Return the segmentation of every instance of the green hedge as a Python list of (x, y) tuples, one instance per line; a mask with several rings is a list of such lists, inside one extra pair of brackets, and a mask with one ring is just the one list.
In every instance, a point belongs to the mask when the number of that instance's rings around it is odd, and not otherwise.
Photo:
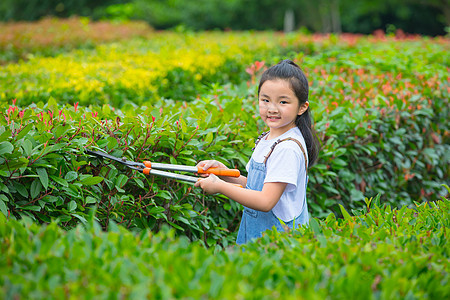
[(27, 217), (20, 221), (7, 220), (0, 213), (0, 297), (4, 299), (27, 298), (39, 299), (82, 298), (137, 298), (166, 299), (170, 298), (269, 299), (287, 297), (319, 299), (329, 298), (374, 299), (448, 299), (450, 295), (449, 280), (449, 265), (450, 201), (446, 199), (436, 202), (417, 204), (415, 208), (392, 209), (389, 205), (380, 206), (377, 198), (368, 200), (355, 216), (350, 216), (342, 207), (343, 219), (336, 219), (333, 213), (325, 219), (312, 219), (309, 227), (288, 233), (268, 232), (261, 238), (245, 246), (245, 251), (237, 245), (229, 248), (213, 247), (208, 249), (183, 237), (175, 237), (174, 231), (164, 228), (158, 235), (146, 230), (137, 235), (112, 222), (108, 232), (103, 232), (91, 213), (86, 226), (79, 226), (69, 231), (62, 230), (55, 222), (41, 227)]
[[(33, 60), (0, 68), (3, 90), (0, 112), (0, 212), (12, 218), (27, 216), (44, 223), (54, 220), (67, 229), (85, 221), (89, 211), (98, 206), (97, 220), (106, 229), (111, 219), (133, 230), (151, 229), (158, 232), (164, 223), (178, 229), (178, 233), (211, 245), (217, 243), (226, 245), (235, 239), (241, 206), (221, 196), (207, 196), (185, 184), (165, 179), (144, 176), (110, 163), (85, 156), (84, 147), (104, 149), (117, 157), (194, 165), (201, 159), (217, 158), (243, 172), (258, 133), (266, 129), (257, 117), (256, 86), (262, 63), (246, 64), (254, 57), (264, 58), (266, 66), (278, 61), (287, 50), (303, 66), (311, 84), (310, 101), (319, 138), (322, 144), (318, 162), (311, 170), (307, 195), (311, 216), (326, 217), (330, 211), (340, 214), (339, 204), (350, 211), (359, 208), (364, 198), (381, 194), (382, 201), (396, 207), (412, 205), (413, 201), (434, 201), (447, 192), (440, 185), (448, 182), (450, 168), (448, 67), (450, 56), (441, 53), (445, 45), (441, 39), (417, 39), (404, 41), (351, 36), (312, 36), (296, 35), (277, 36), (267, 33), (209, 33), (193, 34), (161, 33), (153, 42), (138, 40), (99, 46), (93, 51), (80, 50), (54, 58), (37, 57)], [(95, 98), (88, 88), (95, 84), (90, 76), (78, 77), (80, 73), (93, 74), (103, 66), (116, 70), (121, 64), (104, 58), (108, 55), (137, 62), (144, 56), (160, 63), (157, 76), (170, 75), (166, 83), (155, 79), (150, 87), (141, 82), (143, 69), (136, 66), (130, 70), (134, 77), (116, 76), (131, 86), (113, 85), (98, 92), (101, 98)], [(77, 77), (78, 81), (67, 94), (57, 87), (68, 83), (66, 78), (50, 69), (61, 61), (80, 67), (62, 75)], [(219, 64), (220, 73), (206, 68), (205, 63), (230, 52), (243, 54)], [(199, 49), (190, 43), (199, 39), (221, 41)], [(39, 84), (29, 81), (37, 66), (49, 66), (48, 70), (37, 75)], [(173, 99), (142, 97), (151, 92), (173, 97)], [(167, 64), (160, 64), (168, 50), (179, 55), (167, 58)], [(183, 101), (176, 95), (193, 94), (193, 90), (200, 93)], [(134, 57), (133, 53), (145, 52), (153, 48), (154, 54)], [(44, 81), (48, 76), (57, 79), (54, 86)], [(182, 68), (171, 68), (181, 61), (187, 64)], [(24, 95), (13, 103), (8, 97)], [(256, 45), (247, 45), (248, 39), (260, 42)], [(182, 51), (178, 49), (179, 45), (191, 45)], [(109, 100), (117, 105), (99, 104)], [(190, 76), (201, 71), (198, 78)], [(49, 97), (47, 93), (54, 93), (55, 98)]]
[[(168, 179), (145, 175), (115, 164), (85, 155), (85, 148), (102, 149), (118, 157), (125, 156), (131, 160), (193, 165), (200, 159), (211, 155), (219, 157), (230, 166), (241, 165), (249, 154), (247, 147), (240, 151), (234, 151), (232, 146), (242, 142), (236, 139), (246, 136), (238, 136), (239, 132), (231, 132), (229, 125), (219, 125), (217, 121), (232, 118), (230, 113), (227, 117), (206, 100), (191, 113), (192, 107), (184, 108), (182, 103), (166, 103), (166, 107), (147, 108), (136, 114), (137, 107), (132, 106), (122, 111), (112, 109), (106, 105), (96, 109), (74, 106), (58, 107), (53, 99), (45, 105), (34, 106), (20, 112), (14, 110), (9, 116), (21, 115), (1, 127), (0, 158), (2, 162), (0, 169), (1, 183), (0, 208), (2, 213), (13, 218), (28, 216), (40, 222), (49, 222), (56, 219), (64, 228), (71, 228), (81, 221), (85, 224), (87, 213), (97, 205), (97, 217), (101, 225), (106, 229), (110, 220), (114, 220), (128, 228), (159, 230), (164, 222), (182, 231), (193, 240), (202, 239), (209, 244), (224, 239), (223, 243), (232, 238), (227, 233), (237, 225), (233, 222), (239, 210), (239, 205), (224, 198), (215, 198), (203, 195), (199, 189), (194, 190), (188, 185)], [(193, 119), (191, 114), (197, 115), (207, 110), (211, 116), (200, 119)], [(180, 110), (179, 114), (165, 114), (166, 109), (170, 111)], [(239, 123), (243, 124), (246, 120), (244, 115)]]
[[(138, 230), (148, 228), (158, 231), (163, 224), (169, 224), (193, 240), (200, 239), (209, 244), (220, 242), (226, 245), (233, 239), (240, 216), (240, 206), (224, 197), (203, 195), (199, 189), (192, 189), (189, 185), (152, 176), (148, 177), (110, 162), (87, 156), (84, 149), (102, 149), (116, 156), (138, 161), (146, 160), (191, 165), (202, 159), (216, 157), (231, 167), (238, 167), (243, 173), (259, 125), (251, 114), (242, 114), (242, 109), (251, 109), (254, 103), (248, 102), (241, 107), (242, 99), (231, 96), (231, 91), (218, 91), (218, 99), (206, 97), (192, 103), (170, 102), (148, 108), (131, 106), (113, 110), (108, 106), (98, 107), (58, 106), (54, 100), (19, 111), (15, 106), (9, 106), (9, 119), (0, 128), (1, 189), (0, 208), (2, 213), (13, 218), (28, 216), (42, 223), (57, 220), (65, 228), (72, 228), (80, 221), (85, 223), (88, 212), (98, 205), (97, 219), (106, 230), (110, 220)], [(428, 160), (431, 155), (445, 157), (445, 145), (435, 144), (410, 130), (408, 134), (395, 126), (398, 113), (385, 114), (383, 124), (373, 115), (363, 121), (363, 130), (354, 131), (355, 119), (337, 118), (333, 121), (346, 120), (341, 127), (328, 127), (322, 122), (317, 124), (320, 132), (326, 132), (328, 140), (335, 139), (334, 143), (325, 143), (320, 161), (311, 171), (308, 197), (312, 216), (328, 215), (329, 209), (339, 213), (339, 203), (350, 210), (358, 208), (364, 197), (358, 179), (367, 183), (365, 194), (384, 190), (383, 200), (397, 207), (411, 204), (411, 196), (422, 191), (440, 191), (439, 176), (445, 178), (446, 174), (438, 173), (449, 166), (441, 166), (438, 160)], [(409, 135), (420, 138), (422, 155), (418, 156), (416, 151), (398, 148), (397, 152), (383, 151), (388, 147), (398, 147), (398, 142), (408, 139)], [(410, 183), (400, 166), (409, 160), (414, 161), (415, 182)], [(390, 139), (380, 140), (377, 131), (368, 131), (367, 126), (379, 126)], [(376, 172), (364, 175), (364, 167), (381, 159)], [(422, 121), (425, 116), (434, 117), (423, 109), (405, 116), (413, 116), (422, 111)], [(389, 155), (403, 155), (403, 160), (389, 160)], [(366, 110), (350, 110), (362, 117)], [(178, 111), (178, 114), (165, 114), (165, 111)], [(431, 164), (435, 171), (426, 171)], [(344, 151), (340, 143), (347, 143)], [(422, 185), (413, 184), (421, 179)], [(200, 118), (207, 111), (208, 117)]]

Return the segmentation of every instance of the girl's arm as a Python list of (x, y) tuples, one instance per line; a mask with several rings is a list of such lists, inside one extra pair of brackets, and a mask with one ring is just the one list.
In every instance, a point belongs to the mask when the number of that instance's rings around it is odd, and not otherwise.
[(280, 198), (288, 183), (274, 182), (264, 184), (262, 191), (258, 191), (242, 188), (229, 184), (213, 174), (212, 173), (209, 177), (198, 181), (194, 186), (200, 187), (205, 191), (210, 194), (220, 193), (237, 202), (249, 208), (266, 212), (270, 211), (276, 204)]

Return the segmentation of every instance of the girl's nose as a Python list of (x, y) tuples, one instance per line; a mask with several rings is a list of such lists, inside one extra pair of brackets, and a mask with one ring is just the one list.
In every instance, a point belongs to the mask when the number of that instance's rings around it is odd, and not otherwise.
[(277, 111), (277, 107), (276, 105), (272, 103), (268, 103), (268, 104), (267, 108), (269, 112), (275, 112)]

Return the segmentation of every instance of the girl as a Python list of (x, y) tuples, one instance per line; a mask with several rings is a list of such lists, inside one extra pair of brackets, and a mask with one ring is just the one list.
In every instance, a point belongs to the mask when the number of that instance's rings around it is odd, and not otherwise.
[[(270, 129), (267, 133), (262, 134), (258, 139), (251, 158), (247, 165), (248, 177), (241, 176), (237, 178), (224, 177), (220, 178), (212, 174), (194, 184), (210, 194), (220, 193), (244, 206), (244, 211), (237, 237), (237, 244), (243, 244), (254, 238), (262, 237), (262, 232), (275, 226), (279, 231), (283, 230), (280, 220), (292, 229), (294, 225), (307, 224), (309, 219), (306, 200), (307, 168), (313, 165), (318, 155), (318, 143), (312, 128), (308, 97), (308, 82), (300, 67), (290, 60), (285, 60), (268, 69), (263, 73), (258, 87), (259, 109), (260, 116)], [(215, 167), (227, 168), (225, 165), (215, 160), (206, 160), (196, 164), (204, 169)], [(223, 180), (246, 186), (246, 190), (227, 183)]]

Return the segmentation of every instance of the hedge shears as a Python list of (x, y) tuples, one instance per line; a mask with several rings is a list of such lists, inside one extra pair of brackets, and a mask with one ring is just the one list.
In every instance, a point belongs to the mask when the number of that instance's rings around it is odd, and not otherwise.
[[(220, 176), (240, 177), (240, 171), (236, 169), (212, 168), (205, 170), (202, 167), (160, 163), (156, 163), (148, 161), (138, 162), (130, 161), (123, 158), (119, 158), (100, 151), (94, 151), (86, 149), (86, 153), (97, 157), (106, 158), (124, 165), (132, 169), (143, 173), (146, 175), (153, 175), (165, 177), (188, 182), (194, 183), (202, 179), (197, 177), (174, 173), (168, 172), (166, 171), (173, 171), (188, 172), (200, 174), (214, 174)], [(236, 185), (241, 187), (241, 185)]]

